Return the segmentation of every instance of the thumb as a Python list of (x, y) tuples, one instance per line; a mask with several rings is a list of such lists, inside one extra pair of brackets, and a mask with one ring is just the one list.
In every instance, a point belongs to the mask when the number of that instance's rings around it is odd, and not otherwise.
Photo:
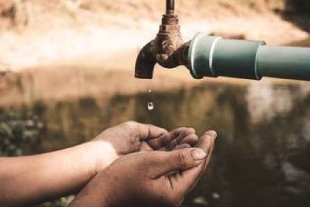
[(199, 148), (184, 148), (186, 149), (182, 149), (169, 152), (162, 152), (154, 154), (155, 155), (152, 160), (152, 165), (157, 167), (153, 167), (154, 171), (152, 174), (154, 178), (156, 178), (165, 175), (169, 173), (177, 172), (178, 171), (190, 169), (197, 166), (202, 163), (206, 159), (207, 155), (207, 153), (203, 150)]

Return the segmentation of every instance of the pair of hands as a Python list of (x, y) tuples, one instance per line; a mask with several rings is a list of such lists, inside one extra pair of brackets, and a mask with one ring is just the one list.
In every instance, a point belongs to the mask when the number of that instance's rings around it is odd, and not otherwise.
[(107, 129), (91, 142), (103, 148), (97, 152), (95, 169), (96, 175), (82, 190), (77, 197), (70, 205), (71, 207), (88, 206), (116, 207), (127, 206), (180, 206), (185, 196), (195, 185), (204, 172), (209, 162), (213, 150), (216, 133), (213, 131), (208, 131), (199, 139), (195, 133), (195, 130), (191, 128), (181, 128), (168, 132), (164, 129), (151, 125), (140, 124), (135, 122), (129, 122)]

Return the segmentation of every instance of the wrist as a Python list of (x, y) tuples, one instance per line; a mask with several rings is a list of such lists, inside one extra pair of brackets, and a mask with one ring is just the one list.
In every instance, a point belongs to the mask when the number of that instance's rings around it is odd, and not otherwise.
[(113, 207), (116, 205), (111, 205), (112, 203), (110, 202), (111, 192), (113, 192), (114, 191), (110, 189), (106, 189), (109, 187), (109, 180), (104, 178), (109, 177), (105, 175), (105, 171), (102, 171), (96, 175), (79, 193), (75, 199), (70, 203), (69, 207), (75, 207), (92, 206)]
[(105, 141), (97, 140), (95, 141), (91, 141), (87, 143), (91, 146), (90, 147), (91, 153), (94, 158), (92, 159), (94, 160), (93, 167), (95, 168), (93, 168), (96, 174), (98, 173), (107, 167), (115, 161), (119, 156), (111, 143)]

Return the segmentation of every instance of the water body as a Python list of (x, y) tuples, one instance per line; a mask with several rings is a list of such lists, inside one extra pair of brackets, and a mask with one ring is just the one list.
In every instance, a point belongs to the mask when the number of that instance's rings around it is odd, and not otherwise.
[(214, 156), (207, 173), (195, 189), (187, 198), (184, 206), (197, 207), (203, 206), (218, 207), (283, 207), (288, 206), (301, 207), (310, 205), (310, 104), (310, 84), (305, 82), (288, 85), (282, 85), (258, 82), (253, 81), (250, 85), (241, 85), (210, 83), (206, 83), (191, 89), (182, 89), (161, 93), (152, 90), (152, 100), (157, 106), (151, 111), (147, 108), (149, 92), (128, 96), (117, 95), (107, 100), (103, 97), (86, 97), (71, 101), (43, 103), (39, 101), (30, 107), (24, 107), (12, 109), (4, 108), (0, 110), (0, 115), (13, 111), (27, 114), (36, 114), (45, 126), (39, 153), (71, 146), (89, 140), (105, 128), (130, 120), (154, 124), (170, 130), (180, 126), (194, 127), (200, 135), (206, 130), (213, 129), (218, 132), (218, 136)]

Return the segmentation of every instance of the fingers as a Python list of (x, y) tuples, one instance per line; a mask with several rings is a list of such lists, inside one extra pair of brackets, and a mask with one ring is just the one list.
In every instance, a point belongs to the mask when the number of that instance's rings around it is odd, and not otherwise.
[[(166, 148), (170, 150), (173, 149), (182, 149), (189, 145), (191, 146), (195, 146), (197, 142), (198, 138), (193, 128), (188, 128), (184, 127), (174, 130), (169, 133), (164, 129), (153, 125), (147, 124), (143, 124), (131, 121), (126, 123), (133, 131), (138, 137), (142, 141), (147, 141), (147, 145), (141, 146), (145, 150), (157, 150), (161, 148)], [(181, 144), (183, 146), (177, 146)]]
[(198, 143), (196, 147), (197, 147), (203, 150), (207, 155), (205, 161), (200, 164), (199, 166), (191, 168), (187, 170), (182, 172), (182, 174), (175, 174), (170, 177), (171, 181), (174, 182), (174, 186), (178, 186), (180, 191), (185, 195), (187, 193), (194, 187), (203, 174), (211, 158), (211, 156), (213, 152), (215, 140), (217, 135), (215, 131), (208, 131), (200, 138)]
[(217, 133), (215, 131), (211, 130), (206, 132), (204, 134), (199, 140), (196, 146), (197, 147), (198, 147), (206, 151), (209, 150), (207, 151), (213, 150), (209, 147), (214, 147), (209, 145), (211, 141), (211, 145), (213, 140), (213, 145), (214, 143), (214, 142), (217, 136)]
[(178, 145), (172, 150), (178, 150), (187, 148), (191, 148), (191, 145), (190, 145), (186, 143), (184, 144)]
[[(211, 130), (206, 132), (205, 132), (204, 136), (201, 138), (206, 139), (212, 139), (211, 144), (208, 155), (207, 160), (205, 164), (205, 168), (207, 166), (210, 161), (212, 155), (214, 150), (215, 141), (217, 136), (217, 133), (215, 131)], [(202, 143), (198, 143), (198, 146), (196, 146), (205, 150), (203, 147), (207, 145), (207, 144)]]
[(152, 178), (156, 178), (175, 172), (186, 170), (194, 167), (199, 165), (200, 164), (205, 161), (207, 155), (204, 150), (203, 150), (199, 148), (184, 148), (184, 149), (172, 151), (170, 152), (155, 152), (152, 154), (152, 158), (148, 160), (152, 163), (152, 165), (156, 166), (158, 167), (153, 169), (154, 171), (149, 173), (150, 174)]
[(152, 147), (153, 150), (157, 150), (161, 148), (164, 148), (161, 150), (165, 150), (165, 149), (169, 150), (176, 149), (174, 148), (180, 144), (184, 144), (186, 143), (191, 146), (195, 146), (195, 143), (196, 145), (198, 138), (196, 134), (195, 136), (195, 129), (191, 128), (182, 127), (174, 130), (159, 137), (148, 140), (148, 144)]
[(174, 130), (173, 130), (170, 132), (171, 136), (177, 138), (181, 136), (184, 137), (191, 134), (195, 134), (195, 129), (191, 128), (183, 127), (179, 127), (181, 128), (178, 128)]
[(166, 133), (156, 137), (151, 137), (151, 138), (147, 140), (147, 144), (154, 150), (157, 150), (164, 147), (168, 145), (168, 144), (172, 139), (172, 138), (168, 132)]
[(197, 144), (198, 138), (199, 137), (195, 134), (190, 134), (188, 135), (182, 139), (179, 143), (182, 144), (186, 143), (193, 147)]
[(187, 144), (188, 144), (193, 147), (197, 144), (198, 138), (196, 134), (195, 133), (195, 129), (191, 128), (183, 127), (181, 127), (170, 132), (171, 140), (167, 147), (170, 150), (177, 148), (179, 148), (178, 145)]
[(168, 134), (167, 130), (164, 129), (153, 125), (147, 124), (142, 124), (137, 122), (131, 121), (124, 123), (130, 127), (135, 135), (138, 136), (139, 140), (143, 141), (145, 140), (157, 138), (162, 137), (167, 134)]
[(192, 147), (196, 145), (197, 143), (198, 138), (196, 134), (195, 133), (195, 129), (191, 128), (183, 127), (176, 129), (161, 137), (158, 137), (157, 140), (149, 140), (148, 143), (154, 150), (161, 150), (166, 151), (182, 149), (188, 147)]

